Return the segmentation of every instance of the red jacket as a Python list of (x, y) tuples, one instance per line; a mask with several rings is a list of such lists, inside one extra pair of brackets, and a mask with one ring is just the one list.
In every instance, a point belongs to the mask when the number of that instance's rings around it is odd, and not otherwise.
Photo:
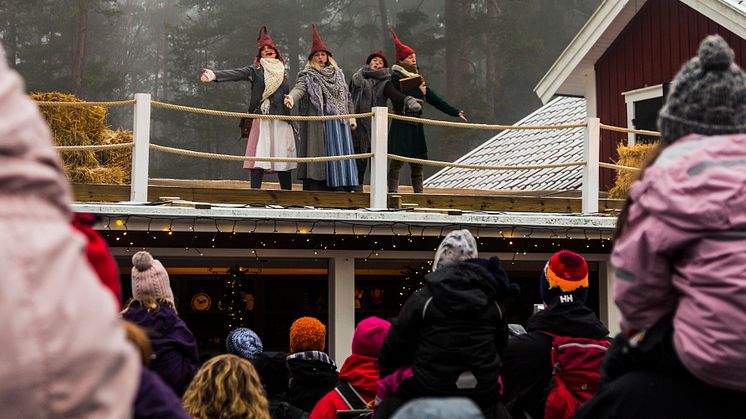
[[(339, 377), (340, 382), (345, 381), (350, 383), (355, 390), (370, 406), (375, 399), (376, 385), (379, 373), (376, 367), (376, 358), (354, 354), (352, 354), (346, 360), (341, 369)], [(336, 390), (332, 390), (323, 397), (316, 405), (310, 414), (309, 419), (336, 419), (338, 410), (350, 410)]]

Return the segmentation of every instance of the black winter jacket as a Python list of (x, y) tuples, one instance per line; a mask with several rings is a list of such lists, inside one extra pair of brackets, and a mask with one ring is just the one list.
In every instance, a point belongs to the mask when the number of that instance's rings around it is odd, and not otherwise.
[(288, 364), (291, 372), (290, 391), (290, 403), (300, 409), (306, 412), (311, 412), (320, 399), (337, 386), (338, 382), (338, 373), (335, 366), (332, 364), (318, 360), (304, 359), (288, 359)]
[(403, 366), (413, 365), (414, 378), (423, 389), (435, 396), (497, 397), (497, 386), (501, 362), (501, 354), (507, 342), (507, 324), (496, 299), (498, 286), (494, 277), (483, 267), (469, 263), (462, 263), (440, 269), (426, 276), (427, 285), (408, 299), (388, 333), (380, 350), (378, 359), (382, 377)]
[[(264, 69), (260, 64), (253, 64), (245, 67), (227, 70), (213, 70), (216, 77), (215, 82), (238, 81), (247, 81), (251, 83), (248, 112), (256, 114), (261, 114), (260, 105), (265, 86)], [(286, 72), (283, 82), (273, 94), (269, 96), (270, 107), (269, 114), (274, 115), (289, 115), (290, 111), (284, 104), (284, 97), (290, 92), (290, 86)]]
[(504, 399), (514, 418), (525, 417), (525, 412), (532, 418), (543, 418), (546, 399), (552, 374), (551, 357), (551, 349), (553, 338), (545, 332), (549, 332), (561, 336), (589, 338), (600, 340), (606, 338), (609, 332), (592, 311), (582, 303), (560, 303), (557, 297), (547, 309), (539, 312), (529, 318), (526, 325), (527, 333), (511, 337), (505, 352), (502, 373), (504, 388)]

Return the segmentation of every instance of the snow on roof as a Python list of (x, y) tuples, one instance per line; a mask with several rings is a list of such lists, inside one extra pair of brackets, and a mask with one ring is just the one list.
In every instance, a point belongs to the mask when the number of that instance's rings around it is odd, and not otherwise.
[[(567, 162), (582, 162), (583, 128), (573, 129), (527, 130), (506, 130), (493, 137), (471, 152), (457, 160), (458, 163), (489, 165), (537, 165)], [(491, 190), (542, 190), (563, 191), (580, 189), (582, 177), (582, 166), (546, 169), (497, 171), (493, 170), (446, 168), (429, 177), (425, 182), (425, 187)], [(516, 124), (517, 126), (540, 125), (579, 124), (584, 122), (586, 117), (586, 102), (584, 98), (570, 97), (557, 97)]]

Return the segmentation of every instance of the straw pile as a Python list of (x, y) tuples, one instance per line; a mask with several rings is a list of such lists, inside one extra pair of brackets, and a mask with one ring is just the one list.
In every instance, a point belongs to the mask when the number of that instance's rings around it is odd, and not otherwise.
[[(621, 144), (617, 146), (619, 158), (616, 164), (625, 166), (636, 167), (641, 167), (648, 157), (650, 152), (657, 144), (636, 144), (631, 147)], [(615, 199), (625, 199), (631, 184), (638, 176), (638, 172), (634, 172), (625, 170), (620, 170), (616, 172), (615, 185), (609, 191), (609, 197)]]
[[(105, 107), (77, 107), (41, 106), (41, 111), (50, 127), (56, 145), (91, 145), (118, 144), (132, 141), (132, 133), (128, 131), (110, 129), (105, 123), (107, 111)], [(68, 151), (60, 152), (68, 178), (73, 183), (96, 183), (121, 184), (130, 183), (131, 149), (113, 149), (96, 151), (89, 150), (81, 151)], [(43, 101), (81, 102), (81, 100), (72, 95), (55, 92), (31, 94), (33, 99)]]

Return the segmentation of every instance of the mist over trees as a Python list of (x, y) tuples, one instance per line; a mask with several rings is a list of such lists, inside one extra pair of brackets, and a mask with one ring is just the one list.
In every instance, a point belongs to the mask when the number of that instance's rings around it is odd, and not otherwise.
[[(86, 100), (114, 100), (130, 98), (135, 93), (151, 93), (154, 100), (222, 110), (246, 112), (248, 87), (245, 83), (202, 84), (198, 80), (201, 68), (235, 68), (251, 63), (256, 53), (255, 39), (260, 27), (265, 24), (284, 57), (292, 80), (305, 63), (310, 41), (310, 25), (315, 22), (324, 40), (348, 78), (362, 65), (370, 52), (383, 49), (391, 65), (394, 60), (393, 42), (387, 28), (393, 27), (403, 42), (417, 51), (418, 63), (428, 84), (455, 106), (464, 109), (471, 122), (512, 123), (541, 105), (532, 88), (596, 8), (601, 0), (281, 0), (269, 1), (241, 0), (0, 0), (0, 38), (9, 64), (25, 76), (28, 92), (59, 91), (75, 94)], [(239, 140), (238, 120), (153, 109), (151, 142), (205, 151), (243, 155), (246, 140)], [(151, 177), (230, 179), (247, 179), (240, 163), (188, 158), (152, 153)], [(492, 134), (482, 131), (427, 127), (431, 159), (454, 160), (485, 141)], [(127, 108), (110, 109), (109, 125), (131, 129), (131, 110)], [(439, 119), (449, 118), (428, 107), (424, 116)]]

